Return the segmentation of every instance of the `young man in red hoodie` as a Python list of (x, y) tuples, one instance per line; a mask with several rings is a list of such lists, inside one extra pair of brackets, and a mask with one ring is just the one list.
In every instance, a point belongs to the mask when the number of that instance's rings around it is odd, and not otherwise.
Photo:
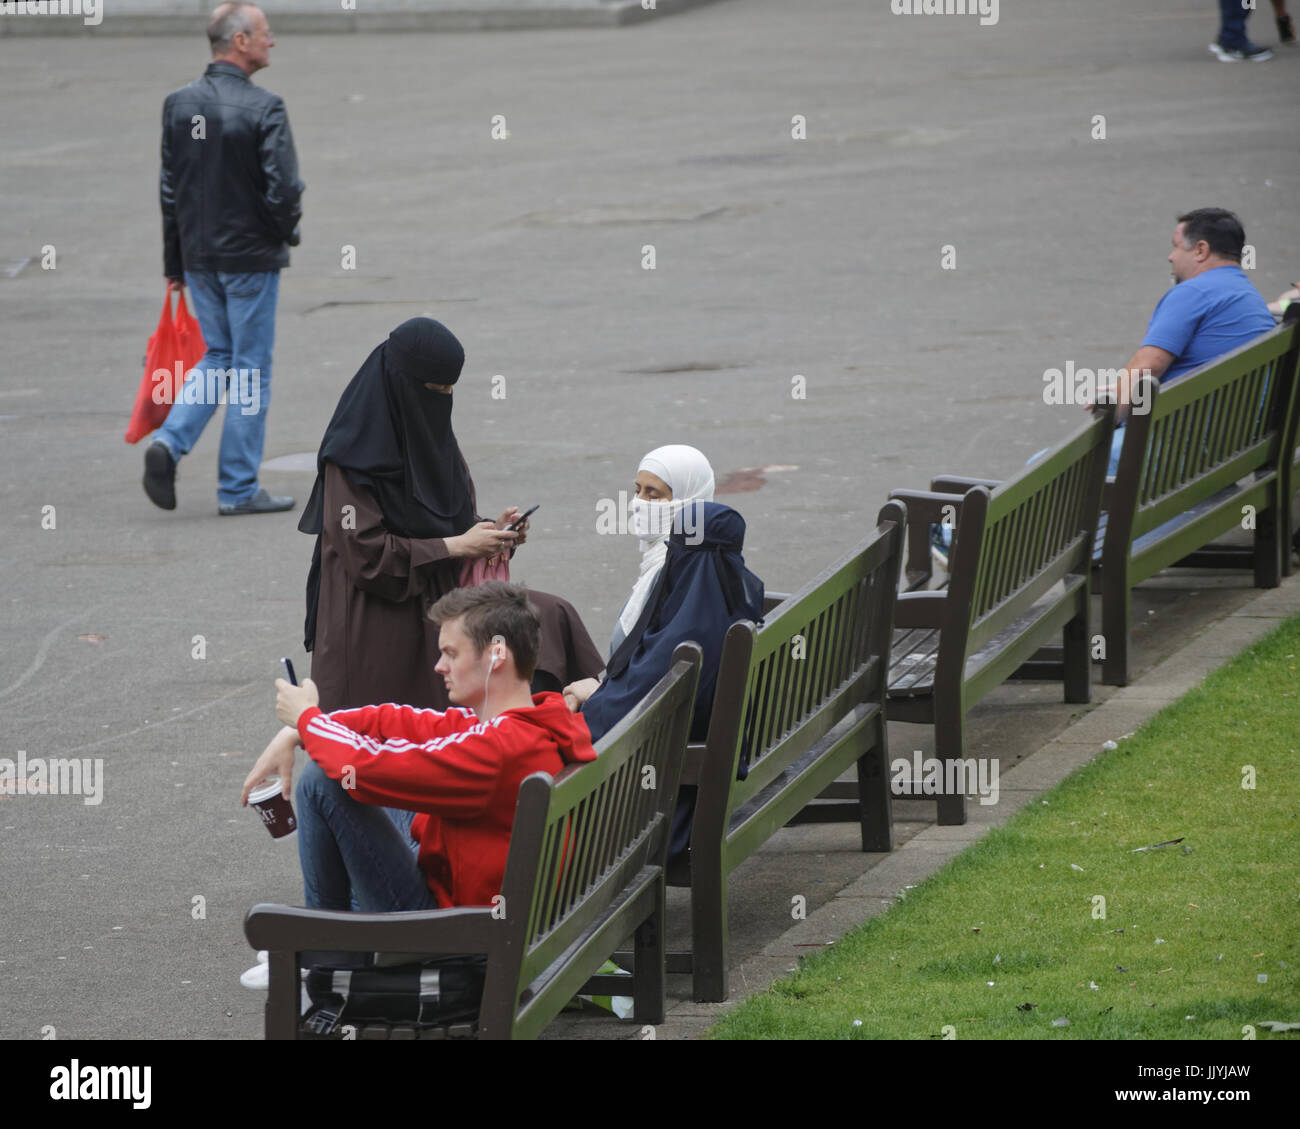
[(298, 687), (277, 679), (277, 716), (287, 725), (262, 754), (244, 783), (242, 802), (267, 777), (278, 773), (289, 795), (296, 746), (304, 746), (312, 760), (298, 782), (296, 802), (300, 855), (308, 908), (386, 912), (489, 904), (501, 888), (520, 783), (534, 771), (557, 775), (566, 764), (596, 759), (585, 721), (569, 711), (560, 694), (529, 692), (540, 642), (539, 620), (523, 589), (495, 581), (448, 593), (430, 609), (429, 619), (440, 625), (438, 674), (444, 678), (453, 708), (444, 713), (392, 704), (323, 713), (311, 680)]

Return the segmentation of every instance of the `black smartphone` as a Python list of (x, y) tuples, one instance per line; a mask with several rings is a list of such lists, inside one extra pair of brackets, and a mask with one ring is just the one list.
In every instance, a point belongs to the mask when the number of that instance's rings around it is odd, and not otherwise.
[(286, 679), (293, 685), (298, 685), (293, 665), (290, 659), (286, 657), (281, 659), (282, 666), (283, 666)]
[(539, 504), (533, 506), (522, 514), (517, 520), (506, 527), (507, 531), (517, 531), (526, 519), (539, 508)]

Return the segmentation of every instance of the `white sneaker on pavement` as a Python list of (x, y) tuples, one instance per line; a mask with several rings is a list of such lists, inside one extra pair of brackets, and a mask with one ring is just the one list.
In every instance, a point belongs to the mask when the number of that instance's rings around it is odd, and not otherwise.
[(257, 955), (258, 963), (241, 974), (240, 979), (241, 985), (248, 989), (266, 991), (269, 987), (269, 976), (268, 953), (260, 950)]

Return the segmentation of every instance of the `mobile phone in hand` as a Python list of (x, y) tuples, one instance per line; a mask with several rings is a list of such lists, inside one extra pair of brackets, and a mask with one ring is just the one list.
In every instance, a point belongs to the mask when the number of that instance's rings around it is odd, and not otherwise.
[(290, 659), (286, 657), (281, 659), (282, 666), (283, 666), (286, 679), (293, 685), (298, 685), (293, 665)]
[(528, 517), (539, 508), (539, 504), (533, 506), (522, 514), (512, 523), (506, 527), (507, 531), (517, 531)]

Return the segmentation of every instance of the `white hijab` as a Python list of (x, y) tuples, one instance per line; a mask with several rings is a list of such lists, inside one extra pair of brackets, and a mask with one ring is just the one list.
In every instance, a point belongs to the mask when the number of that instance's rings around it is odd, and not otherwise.
[(659, 478), (671, 489), (672, 495), (665, 518), (655, 525), (659, 531), (638, 539), (642, 555), (639, 576), (629, 597), (620, 614), (611, 652), (631, 631), (638, 621), (650, 592), (666, 558), (667, 542), (674, 518), (688, 503), (713, 500), (715, 484), (714, 474), (706, 457), (696, 448), (685, 445), (668, 445), (653, 450), (640, 461), (638, 472), (647, 471)]

